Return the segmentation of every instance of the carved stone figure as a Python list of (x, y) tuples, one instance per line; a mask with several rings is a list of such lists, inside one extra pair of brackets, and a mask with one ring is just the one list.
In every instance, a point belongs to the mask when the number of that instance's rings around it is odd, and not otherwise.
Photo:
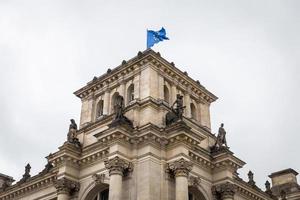
[(228, 148), (226, 140), (226, 132), (224, 128), (224, 124), (222, 123), (218, 131), (218, 133), (216, 141), (214, 145), (211, 149), (213, 150), (211, 151), (218, 151), (222, 149), (224, 149), (224, 144), (227, 150)]
[(81, 145), (76, 135), (77, 131), (77, 124), (76, 124), (74, 119), (72, 119), (70, 120), (71, 124), (69, 126), (69, 133), (68, 131), (67, 141), (72, 144), (73, 144), (79, 148), (81, 148)]
[(125, 116), (124, 115), (125, 106), (124, 105), (124, 98), (120, 95), (118, 94), (115, 98), (114, 104), (115, 118), (113, 122), (109, 125), (111, 127), (116, 126), (121, 124), (125, 124), (130, 127), (132, 128), (133, 126), (132, 122)]
[(73, 139), (76, 138), (77, 126), (77, 124), (76, 124), (74, 119), (71, 119), (70, 121), (71, 123), (69, 127), (68, 137), (68, 141), (71, 142), (73, 142)]
[(121, 119), (123, 117), (124, 103), (124, 98), (122, 96), (118, 94), (115, 99), (114, 106), (115, 115), (115, 119)]
[(249, 178), (248, 182), (250, 185), (255, 186), (254, 175), (252, 171), (249, 171), (248, 174), (248, 180)]
[(45, 174), (49, 172), (53, 167), (52, 163), (48, 161), (47, 162), (47, 163), (44, 168), (40, 173), (41, 174)]
[(182, 120), (183, 114), (183, 113), (185, 106), (183, 106), (183, 96), (177, 93), (176, 100), (173, 104), (171, 108), (171, 111), (166, 114), (166, 124), (167, 126), (170, 125), (175, 122), (179, 120)]
[(271, 190), (270, 183), (271, 182), (267, 181), (265, 183), (266, 192)]
[(22, 183), (27, 181), (31, 176), (30, 173), (31, 167), (29, 163), (25, 166), (25, 172), (22, 178), (18, 183)]

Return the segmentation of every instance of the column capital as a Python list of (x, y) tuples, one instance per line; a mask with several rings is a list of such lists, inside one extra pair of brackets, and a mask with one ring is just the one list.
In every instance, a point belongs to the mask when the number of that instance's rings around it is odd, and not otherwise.
[(132, 163), (129, 162), (116, 156), (116, 157), (113, 158), (105, 161), (104, 160), (105, 166), (109, 171), (109, 174), (110, 176), (116, 174), (123, 176), (126, 175), (127, 172), (131, 172), (133, 170), (133, 166)]
[(66, 194), (70, 195), (75, 192), (78, 192), (80, 188), (80, 184), (79, 183), (68, 179), (64, 177), (65, 178), (58, 179), (55, 181), (55, 185), (54, 185), (56, 189), (58, 194)]
[(193, 166), (191, 162), (186, 160), (182, 158), (180, 159), (175, 161), (168, 164), (167, 167), (167, 171), (174, 173), (175, 177), (184, 176), (184, 177), (188, 177), (189, 172), (192, 170), (192, 166)]
[(212, 192), (215, 200), (216, 199), (233, 199), (233, 197), (236, 191), (236, 186), (234, 184), (227, 182), (219, 185), (217, 185), (212, 187)]

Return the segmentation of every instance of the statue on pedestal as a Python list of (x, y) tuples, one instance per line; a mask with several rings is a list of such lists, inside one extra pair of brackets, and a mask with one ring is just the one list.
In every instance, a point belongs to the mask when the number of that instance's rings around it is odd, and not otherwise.
[[(179, 120), (182, 120), (183, 114), (183, 112), (185, 108), (185, 106), (183, 106), (183, 96), (179, 94), (177, 94), (176, 99), (171, 108), (171, 111), (166, 114), (166, 124), (167, 126), (170, 125), (175, 122)], [(176, 104), (176, 108), (175, 106)]]
[(72, 119), (70, 120), (71, 124), (69, 126), (69, 131), (67, 137), (67, 141), (72, 144), (76, 145), (77, 147), (81, 147), (81, 145), (76, 135), (77, 131), (77, 124), (76, 124), (74, 119)]
[(229, 149), (228, 145), (227, 147), (226, 136), (226, 132), (224, 128), (224, 124), (222, 123), (218, 131), (218, 133), (216, 141), (214, 145), (211, 149), (213, 150), (211, 151), (217, 151), (223, 149)]
[(116, 94), (118, 95), (115, 97), (114, 105), (113, 105), (115, 113), (115, 117), (113, 121), (109, 126), (112, 127), (122, 124), (128, 125), (128, 126), (132, 128), (133, 126), (132, 122), (124, 115), (125, 108), (124, 103), (124, 98), (120, 94)]
[(30, 173), (31, 167), (29, 163), (25, 166), (25, 172), (22, 178), (18, 183), (23, 183), (27, 181), (31, 176)]

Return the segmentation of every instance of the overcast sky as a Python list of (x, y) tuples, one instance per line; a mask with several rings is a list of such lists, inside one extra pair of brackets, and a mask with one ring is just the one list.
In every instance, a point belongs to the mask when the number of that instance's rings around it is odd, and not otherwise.
[(133, 57), (139, 52), (146, 49), (146, 28), (157, 30), (164, 26), (170, 39), (157, 45), (153, 49), (160, 52), (163, 57), (172, 62), (183, 71), (187, 71), (192, 78), (199, 79), (202, 84), (220, 98), (211, 106), (212, 130), (216, 132), (221, 122), (225, 123), (228, 144), (235, 155), (247, 163), (240, 173), (244, 180), (249, 169), (253, 171), (256, 182), (262, 187), (269, 173), (291, 167), (300, 173), (299, 141), (300, 137), (300, 96), (299, 92), (300, 80), (300, 38), (300, 1), (283, 0), (213, 1), (161, 1), (157, 0), (147, 1), (134, 0), (128, 1), (95, 1), (63, 0), (52, 1), (30, 0), (24, 1), (0, 0), (0, 159), (0, 172), (12, 176), (17, 180), (21, 178), (26, 163), (31, 162), (33, 175), (42, 170), (46, 162), (45, 156), (56, 151), (66, 138), (70, 117), (79, 121), (81, 101), (72, 94), (94, 77), (106, 73), (107, 67), (112, 68)]

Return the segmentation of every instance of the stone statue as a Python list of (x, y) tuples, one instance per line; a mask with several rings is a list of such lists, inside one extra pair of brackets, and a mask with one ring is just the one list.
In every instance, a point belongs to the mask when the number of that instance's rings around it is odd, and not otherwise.
[(267, 179), (267, 181), (265, 183), (266, 192), (271, 190), (270, 183)]
[(23, 175), (28, 176), (29, 175), (30, 177), (30, 173), (31, 167), (29, 163), (25, 166), (25, 174)]
[(118, 94), (115, 99), (114, 106), (115, 115), (115, 119), (121, 119), (123, 117), (124, 105), (124, 98), (120, 95)]
[(48, 161), (47, 162), (47, 163), (44, 168), (40, 173), (41, 174), (45, 174), (49, 172), (53, 167), (52, 163)]
[(255, 186), (254, 175), (252, 171), (249, 171), (248, 174), (248, 183), (253, 186)]
[[(215, 144), (211, 147), (211, 151), (215, 152), (220, 150), (223, 149), (229, 149), (228, 145), (227, 147), (226, 136), (226, 132), (224, 128), (224, 124), (222, 123), (218, 131), (217, 139), (216, 140)], [(225, 144), (225, 148), (224, 146)]]
[(71, 119), (70, 121), (71, 123), (69, 127), (68, 138), (68, 142), (71, 142), (72, 143), (74, 139), (75, 137), (76, 139), (77, 125), (78, 124), (76, 124), (74, 119)]
[(219, 148), (223, 146), (223, 145), (227, 146), (225, 147), (228, 148), (226, 140), (226, 132), (224, 128), (224, 124), (222, 123), (218, 131), (217, 139), (215, 145), (216, 146)]
[(133, 128), (133, 124), (124, 114), (125, 107), (124, 104), (124, 97), (118, 94), (117, 95), (115, 98), (114, 104), (115, 118), (111, 124), (108, 126), (113, 127), (121, 124), (125, 124), (132, 128)]
[(77, 124), (76, 124), (74, 119), (72, 119), (70, 120), (71, 124), (69, 126), (69, 131), (67, 137), (67, 141), (72, 144), (73, 144), (77, 147), (81, 148), (81, 145), (76, 135), (77, 131)]
[[(183, 113), (185, 106), (183, 106), (183, 96), (179, 94), (177, 94), (176, 99), (171, 108), (171, 112), (168, 112), (166, 115), (166, 124), (167, 126), (179, 120), (182, 120), (183, 114)], [(176, 104), (176, 108), (175, 106)]]
[[(178, 118), (181, 119), (182, 119), (183, 113), (185, 106), (183, 106), (183, 96), (179, 94), (177, 94), (176, 99), (177, 100), (173, 103), (172, 107), (172, 111), (173, 110), (175, 110), (175, 112)], [(176, 108), (174, 109), (174, 107), (176, 104)]]
[(27, 181), (31, 176), (30, 173), (31, 167), (29, 163), (25, 166), (25, 174), (24, 172), (22, 179), (17, 183), (23, 183)]

